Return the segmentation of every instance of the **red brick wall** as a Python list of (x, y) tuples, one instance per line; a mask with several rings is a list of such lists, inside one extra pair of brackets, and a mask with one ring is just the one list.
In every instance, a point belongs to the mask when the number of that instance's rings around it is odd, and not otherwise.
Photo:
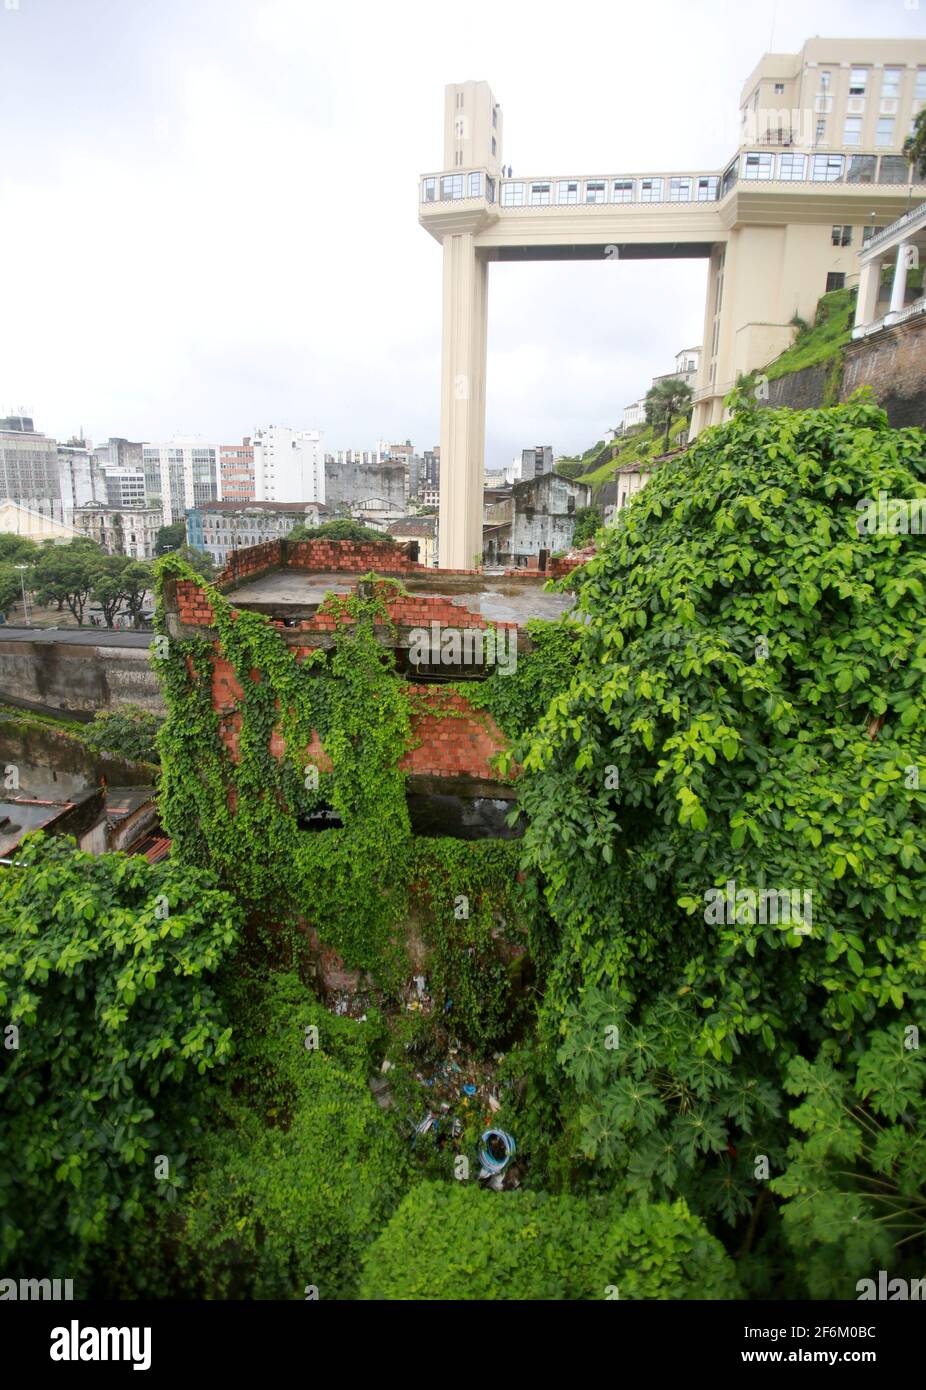
[[(498, 775), (492, 766), (492, 759), (507, 747), (505, 737), (489, 714), (473, 709), (464, 696), (441, 687), (408, 684), (402, 688), (413, 703), (411, 726), (413, 745), (398, 764), (403, 771), (414, 774), (451, 777), (464, 776), (486, 780), (497, 780)], [(239, 705), (244, 693), (231, 665), (224, 659), (217, 644), (211, 686), (213, 704), (220, 716), (220, 736), (235, 763), (239, 762), (239, 741), (242, 723)], [(322, 772), (331, 771), (331, 762), (315, 730), (304, 754), (304, 764), (314, 764)], [(278, 730), (273, 730), (269, 751), (278, 759), (285, 751), (285, 743)]]
[(425, 568), (407, 557), (398, 546), (372, 542), (313, 540), (288, 543), (287, 548), (287, 567), (319, 572), (346, 572), (362, 574), (374, 571), (387, 574), (416, 572)]

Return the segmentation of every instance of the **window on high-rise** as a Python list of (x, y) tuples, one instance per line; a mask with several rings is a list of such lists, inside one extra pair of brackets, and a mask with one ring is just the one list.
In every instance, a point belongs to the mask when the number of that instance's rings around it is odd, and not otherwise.
[(854, 155), (849, 159), (847, 181), (851, 183), (874, 183), (875, 177), (877, 160), (875, 155)]
[(751, 152), (746, 154), (744, 158), (743, 177), (748, 180), (770, 180), (773, 176), (773, 170), (774, 156), (770, 153)]
[(630, 179), (617, 179), (613, 181), (612, 192), (612, 202), (617, 203), (628, 203), (633, 201), (634, 197), (634, 181)]
[(908, 182), (909, 174), (909, 163), (905, 156), (899, 155), (881, 156), (878, 183), (889, 183), (904, 184)]
[(881, 99), (897, 99), (900, 94), (900, 87), (902, 72), (901, 68), (886, 68), (883, 73), (881, 88)]
[(669, 179), (669, 202), (687, 202), (691, 200), (691, 179), (684, 177), (673, 177)]
[(661, 202), (663, 198), (663, 178), (640, 179), (640, 202)]
[(549, 205), (551, 198), (551, 186), (549, 182), (537, 182), (530, 185), (529, 200), (530, 205)]
[(894, 142), (894, 133), (895, 121), (893, 117), (886, 117), (878, 120), (876, 128), (876, 134), (875, 141), (876, 145), (880, 147), (891, 146)]
[(785, 181), (799, 181), (805, 179), (805, 170), (806, 160), (804, 155), (792, 153), (782, 153), (779, 157), (778, 179)]
[(868, 69), (863, 67), (861, 68), (853, 68), (850, 75), (849, 94), (854, 96), (865, 95), (867, 81)]
[(820, 71), (820, 88), (821, 92), (826, 93), (829, 91), (831, 79), (831, 73), (826, 69)]
[(832, 245), (837, 247), (850, 246), (852, 238), (852, 230), (851, 225), (834, 225), (832, 228)]
[(918, 68), (916, 74), (914, 97), (917, 100), (926, 100), (926, 68)]
[(585, 188), (585, 200), (587, 204), (603, 204), (606, 200), (606, 185), (604, 181), (586, 181)]
[(861, 143), (861, 131), (862, 121), (861, 117), (855, 116), (848, 116), (845, 120), (843, 135), (843, 143), (846, 145), (857, 145)]
[(812, 181), (837, 181), (842, 178), (844, 161), (841, 155), (814, 155), (812, 159), (811, 177)]
[(577, 181), (560, 181), (557, 185), (557, 204), (564, 205), (570, 205), (577, 204), (579, 200), (579, 185)]

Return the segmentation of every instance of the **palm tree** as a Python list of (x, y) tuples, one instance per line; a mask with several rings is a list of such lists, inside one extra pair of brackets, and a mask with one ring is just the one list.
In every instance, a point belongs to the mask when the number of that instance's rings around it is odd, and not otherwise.
[(669, 377), (655, 383), (646, 394), (645, 403), (647, 422), (655, 428), (664, 427), (664, 450), (668, 449), (670, 428), (673, 419), (682, 414), (687, 416), (690, 412), (692, 394), (690, 386), (679, 378)]

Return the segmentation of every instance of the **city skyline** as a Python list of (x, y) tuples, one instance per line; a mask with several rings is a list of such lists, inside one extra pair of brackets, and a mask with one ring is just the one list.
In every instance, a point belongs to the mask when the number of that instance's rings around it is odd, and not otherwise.
[[(546, 11), (515, 6), (463, 34), (431, 11), (410, 4), (406, 50), (382, 69), (375, 32), (389, 17), (371, 12), (356, 38), (356, 5), (322, 16), (286, 0), (190, 7), (168, 0), (156, 8), (23, 0), (16, 11), (0, 11), (0, 112), (15, 131), (0, 181), (0, 206), (29, 208), (30, 216), (5, 219), (7, 320), (17, 325), (0, 347), (0, 413), (23, 404), (47, 435), (163, 440), (188, 433), (227, 442), (251, 433), (256, 419), (282, 420), (345, 442), (411, 437), (427, 448), (438, 439), (440, 256), (417, 227), (417, 175), (439, 165), (443, 85), (467, 77), (487, 78), (506, 112), (506, 157), (523, 173), (559, 168), (719, 166), (735, 148), (739, 84), (765, 50), (795, 51), (810, 34), (921, 36), (924, 15), (895, 0), (871, 4), (779, 4), (776, 16), (724, 3), (665, 6), (646, 14), (578, 7), (568, 34), (542, 23)], [(573, 453), (594, 443), (686, 342), (700, 343), (705, 267), (677, 264), (616, 267), (530, 265), (492, 278), (489, 299), (489, 381), (486, 468), (501, 468), (529, 439), (553, 440), (557, 452)], [(66, 124), (29, 97), (51, 82)], [(658, 54), (658, 63), (634, 63), (633, 52)], [(589, 58), (606, 56), (593, 82)]]

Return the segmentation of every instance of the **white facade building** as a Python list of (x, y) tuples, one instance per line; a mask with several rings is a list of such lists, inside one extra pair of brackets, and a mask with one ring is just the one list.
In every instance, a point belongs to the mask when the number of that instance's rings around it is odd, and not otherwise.
[(255, 500), (294, 502), (325, 502), (325, 468), (321, 432), (316, 430), (295, 430), (285, 426), (271, 425), (255, 431), (253, 436), (255, 491)]
[(61, 500), (65, 513), (69, 515), (74, 508), (97, 502), (106, 502), (107, 498), (105, 480), (102, 469), (94, 453), (86, 446), (58, 444), (57, 449)]
[(645, 424), (646, 416), (645, 401), (641, 399), (625, 407), (622, 414), (622, 426), (625, 433), (628, 429)]
[(207, 502), (221, 499), (221, 451), (219, 445), (206, 442), (197, 436), (182, 436), (162, 444), (145, 443), (143, 449), (145, 492), (148, 504), (160, 507), (166, 524), (183, 520), (187, 509)]

